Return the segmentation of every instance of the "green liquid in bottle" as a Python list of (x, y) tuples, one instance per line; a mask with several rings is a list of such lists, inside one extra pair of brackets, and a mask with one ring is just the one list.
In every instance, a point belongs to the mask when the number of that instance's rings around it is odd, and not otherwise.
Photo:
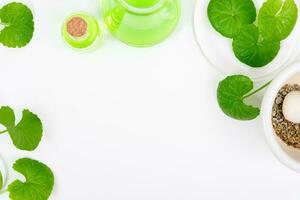
[(146, 8), (154, 6), (158, 3), (159, 3), (160, 0), (125, 0), (128, 4), (134, 7), (139, 8)]
[(175, 28), (180, 17), (180, 6), (177, 0), (103, 0), (103, 4), (102, 4), (105, 21), (108, 27), (114, 36), (125, 43), (133, 46), (142, 47), (152, 46), (162, 41), (170, 35)]

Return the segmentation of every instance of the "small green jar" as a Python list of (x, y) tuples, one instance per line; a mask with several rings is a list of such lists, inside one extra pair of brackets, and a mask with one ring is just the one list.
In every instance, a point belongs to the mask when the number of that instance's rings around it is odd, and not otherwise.
[(178, 0), (102, 0), (102, 12), (107, 26), (113, 35), (120, 40), (125, 43), (132, 46), (143, 47), (152, 46), (161, 42), (165, 39), (172, 33), (176, 26), (180, 17), (180, 5)]
[(101, 35), (101, 32), (97, 22), (96, 18), (90, 15), (83, 12), (73, 14), (67, 18), (63, 24), (62, 29), (62, 33), (63, 37), (68, 44), (74, 48), (79, 49), (84, 49), (89, 47), (96, 41), (97, 37)]

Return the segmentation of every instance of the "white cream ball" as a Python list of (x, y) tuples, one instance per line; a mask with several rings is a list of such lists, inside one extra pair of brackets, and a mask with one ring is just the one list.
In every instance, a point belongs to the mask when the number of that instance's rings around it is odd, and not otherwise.
[(300, 91), (292, 91), (286, 96), (283, 102), (283, 106), (282, 108), (284, 117), (289, 121), (295, 123), (300, 123)]

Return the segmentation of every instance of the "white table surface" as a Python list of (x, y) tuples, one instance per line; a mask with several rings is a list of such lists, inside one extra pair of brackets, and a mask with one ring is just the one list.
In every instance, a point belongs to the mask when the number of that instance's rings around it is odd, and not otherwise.
[[(167, 41), (152, 48), (140, 49), (127, 46), (107, 35), (103, 46), (96, 51), (83, 53), (72, 50), (62, 42), (60, 35), (60, 25), (65, 16), (74, 11), (83, 10), (93, 13), (99, 17), (99, 0), (29, 0), (35, 11), (36, 27), (35, 35), (30, 45), (22, 49), (8, 49), (0, 46), (1, 71), (0, 76), (0, 105), (10, 105), (20, 114), (22, 108), (28, 108), (39, 114), (44, 124), (44, 137), (37, 151), (28, 153), (16, 150), (11, 143), (8, 135), (0, 135), (0, 152), (10, 166), (15, 159), (26, 156), (41, 160), (46, 163), (53, 169), (56, 179), (55, 189), (50, 200), (169, 200), (226, 200), (268, 200), (299, 200), (300, 176), (279, 163), (269, 150), (265, 143), (260, 119), (248, 122), (235, 121), (223, 115), (217, 105), (215, 92), (218, 81), (224, 77), (217, 73), (204, 59), (195, 41), (192, 27), (194, 0), (182, 0), (182, 18), (176, 31)], [(0, 198), (4, 200), (9, 198), (5, 195)]]

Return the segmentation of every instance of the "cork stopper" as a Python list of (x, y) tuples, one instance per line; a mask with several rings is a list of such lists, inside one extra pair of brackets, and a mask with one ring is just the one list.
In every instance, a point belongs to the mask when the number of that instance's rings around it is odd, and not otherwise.
[(67, 31), (71, 36), (76, 37), (80, 37), (84, 36), (87, 32), (87, 23), (83, 18), (79, 17), (74, 17), (70, 19), (67, 24)]

